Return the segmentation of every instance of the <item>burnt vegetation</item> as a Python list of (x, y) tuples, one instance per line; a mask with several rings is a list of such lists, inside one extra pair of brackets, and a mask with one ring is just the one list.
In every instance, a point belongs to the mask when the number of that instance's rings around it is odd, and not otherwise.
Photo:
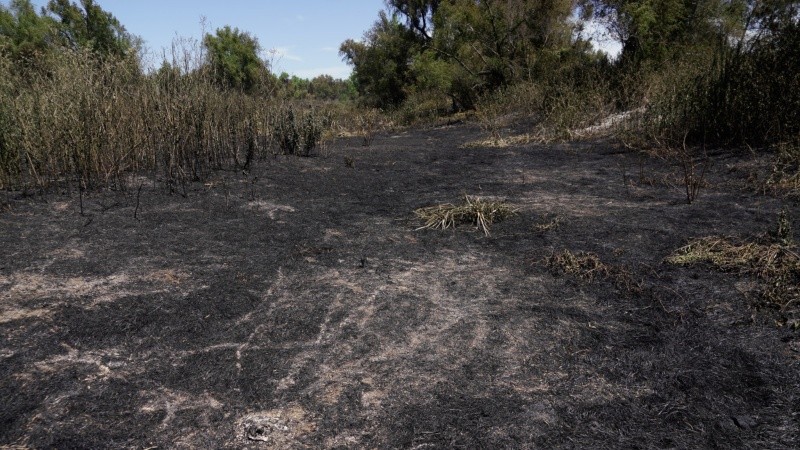
[[(800, 255), (795, 234), (800, 208), (800, 3), (791, 1), (495, 0), (389, 0), (363, 38), (343, 41), (339, 53), (354, 69), (349, 80), (274, 74), (254, 34), (228, 25), (195, 39), (180, 38), (153, 63), (138, 38), (92, 0), (52, 0), (38, 11), (28, 0), (0, 2), (0, 405), (0, 448), (556, 448), (799, 448), (800, 435)], [(621, 47), (614, 57), (597, 48), (598, 29)]]

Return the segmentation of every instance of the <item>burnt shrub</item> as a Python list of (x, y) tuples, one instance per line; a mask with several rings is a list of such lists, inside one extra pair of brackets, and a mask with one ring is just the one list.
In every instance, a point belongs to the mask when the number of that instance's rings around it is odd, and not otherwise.
[(273, 136), (282, 154), (301, 156), (312, 156), (316, 148), (322, 144), (323, 132), (330, 122), (326, 117), (312, 110), (304, 112), (296, 112), (294, 107), (288, 107), (281, 110), (276, 116), (273, 128)]

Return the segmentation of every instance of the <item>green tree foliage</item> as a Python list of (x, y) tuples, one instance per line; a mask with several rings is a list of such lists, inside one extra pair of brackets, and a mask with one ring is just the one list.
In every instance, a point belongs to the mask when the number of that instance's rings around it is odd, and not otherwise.
[(572, 0), (485, 0), (480, 2), (471, 0), (452, 0), (440, 4), (434, 17), (434, 34), (430, 47), (440, 58), (456, 63), (472, 76), (477, 89), (495, 89), (515, 80), (529, 78), (549, 69), (545, 64), (552, 59), (558, 59), (561, 53), (572, 51), (574, 25), (566, 20), (572, 12)]
[(265, 84), (269, 74), (267, 63), (258, 56), (261, 48), (256, 38), (250, 34), (228, 26), (218, 29), (215, 34), (206, 34), (203, 41), (214, 76), (223, 87), (250, 91)]
[(695, 101), (700, 104), (700, 116), (694, 122), (691, 131), (705, 142), (716, 144), (743, 143), (762, 145), (787, 140), (800, 142), (800, 2), (773, 1), (769, 2), (748, 2), (739, 30), (742, 38), (720, 49), (709, 77), (707, 88)]
[(291, 75), (283, 71), (278, 78), (279, 89), (278, 94), (291, 99), (307, 99), (311, 98), (319, 100), (330, 101), (348, 101), (356, 99), (357, 95), (353, 81), (349, 79), (347, 80), (336, 79), (329, 75), (320, 75), (310, 80)]
[(796, 140), (800, 131), (800, 97), (797, 93), (800, 88), (800, 75), (798, 25), (800, 18), (800, 2), (785, 0), (594, 0), (582, 3), (587, 14), (605, 22), (624, 45), (617, 67), (617, 74), (639, 82), (647, 79), (646, 73), (683, 66), (683, 85), (671, 86), (669, 90), (681, 93), (668, 101), (658, 100), (658, 107), (672, 111), (666, 127), (673, 135), (668, 137), (676, 141), (685, 139), (711, 145), (727, 145), (741, 143), (761, 145), (786, 139)]
[(406, 18), (406, 26), (413, 32), (424, 42), (429, 42), (432, 38), (433, 18), (442, 2), (441, 0), (387, 0), (387, 5), (399, 14)]
[(51, 0), (47, 6), (46, 11), (54, 17), (58, 24), (58, 30), (63, 44), (69, 47), (89, 49), (102, 56), (125, 56), (136, 50), (138, 46), (138, 39), (127, 32), (120, 22), (110, 13), (104, 10), (92, 0), (81, 0), (80, 5), (68, 0)]
[(552, 75), (553, 69), (565, 60), (574, 59), (586, 53), (587, 44), (574, 38), (575, 24), (567, 20), (573, 11), (574, 1), (568, 0), (387, 0), (391, 15), (382, 12), (379, 20), (361, 42), (347, 41), (340, 48), (345, 60), (354, 66), (358, 91), (377, 106), (396, 105), (403, 101), (410, 92), (430, 91), (451, 97), (456, 108), (470, 108), (479, 94), (497, 89), (519, 80)]
[(8, 7), (0, 5), (0, 50), (16, 61), (30, 60), (35, 57), (44, 54), (51, 46), (55, 37), (56, 29), (56, 24), (51, 18), (38, 14), (29, 0), (12, 0)]
[(66, 0), (52, 0), (38, 14), (29, 0), (13, 0), (8, 7), (0, 5), (0, 49), (17, 62), (25, 61), (24, 66), (41, 65), (45, 56), (55, 49), (64, 48), (87, 50), (99, 56), (123, 57), (134, 54), (139, 45), (139, 39), (128, 33), (115, 17), (101, 8), (91, 0), (81, 0), (80, 5)]
[(351, 80), (344, 80), (336, 79), (329, 75), (320, 75), (310, 80), (308, 88), (309, 93), (312, 97), (323, 100), (328, 100), (332, 101), (337, 100), (343, 101), (352, 100), (355, 96), (355, 87)]
[(585, 0), (581, 2), (585, 15), (604, 21), (623, 45), (621, 63), (640, 67), (644, 62), (656, 66), (684, 57), (687, 52), (698, 54), (699, 51), (706, 60), (709, 54), (730, 47), (732, 42), (742, 43), (766, 30), (778, 21), (785, 19), (792, 9), (796, 10), (798, 2), (782, 0)]
[(280, 93), (287, 98), (294, 99), (305, 99), (308, 95), (310, 82), (306, 79), (300, 78), (294, 75), (290, 76), (287, 72), (282, 72), (278, 78), (280, 86)]
[(401, 23), (395, 15), (390, 16), (381, 11), (379, 19), (365, 35), (363, 41), (346, 40), (340, 47), (340, 53), (346, 61), (354, 67), (353, 79), (357, 90), (370, 105), (382, 108), (395, 107), (404, 101), (407, 95), (407, 88), (413, 84), (411, 61), (420, 50), (414, 33)]

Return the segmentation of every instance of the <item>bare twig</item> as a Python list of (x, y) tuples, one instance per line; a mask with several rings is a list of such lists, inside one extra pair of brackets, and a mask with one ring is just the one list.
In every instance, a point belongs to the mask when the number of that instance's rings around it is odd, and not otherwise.
[(134, 219), (138, 220), (137, 216), (140, 205), (140, 195), (142, 190), (143, 184), (143, 182), (140, 182), (140, 184), (137, 190), (136, 203), (134, 214)]
[(681, 166), (683, 170), (683, 178), (687, 203), (690, 204), (698, 197), (700, 190), (705, 184), (705, 178), (707, 170), (710, 165), (710, 160), (706, 152), (699, 165), (697, 160), (691, 154), (686, 145), (686, 134), (684, 137), (682, 150), (679, 156), (681, 162)]

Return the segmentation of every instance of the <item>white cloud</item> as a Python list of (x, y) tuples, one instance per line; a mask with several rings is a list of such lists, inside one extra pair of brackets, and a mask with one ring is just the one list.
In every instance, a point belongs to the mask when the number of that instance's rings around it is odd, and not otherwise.
[(269, 58), (275, 61), (285, 60), (292, 61), (302, 62), (304, 60), (302, 58), (296, 55), (292, 54), (290, 49), (287, 47), (276, 47), (269, 50), (268, 51)]

